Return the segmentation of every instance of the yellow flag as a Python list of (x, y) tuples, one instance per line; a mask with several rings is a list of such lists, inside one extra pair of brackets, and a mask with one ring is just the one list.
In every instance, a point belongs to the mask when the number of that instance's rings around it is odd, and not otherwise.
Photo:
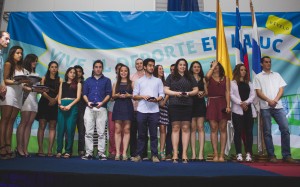
[(225, 36), (223, 21), (222, 16), (222, 12), (220, 7), (219, 0), (217, 0), (217, 52), (217, 60), (223, 67), (225, 71), (225, 75), (230, 78), (231, 81), (232, 79), (232, 70), (229, 56), (228, 51), (227, 44)]

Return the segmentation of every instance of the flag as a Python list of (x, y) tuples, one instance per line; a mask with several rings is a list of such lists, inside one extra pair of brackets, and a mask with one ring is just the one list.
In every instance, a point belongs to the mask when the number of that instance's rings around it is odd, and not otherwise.
[(244, 39), (242, 30), (241, 25), (242, 25), (241, 20), (239, 9), (237, 4), (236, 11), (236, 20), (235, 35), (235, 39), (236, 57), (236, 64), (244, 63), (245, 66), (250, 76), (250, 71), (248, 59), (247, 51), (245, 43), (245, 39)]
[(224, 28), (223, 24), (222, 13), (219, 2), (219, 0), (217, 0), (217, 60), (223, 67), (225, 71), (225, 75), (230, 78), (231, 81), (232, 77), (232, 70), (230, 62), (230, 60), (228, 52), (227, 44), (225, 36)]
[(252, 19), (253, 23), (252, 34), (252, 80), (254, 80), (255, 75), (256, 75), (261, 72), (261, 67), (260, 63), (261, 57), (260, 45), (258, 31), (256, 19), (255, 12), (253, 10), (252, 3), (251, 1)]

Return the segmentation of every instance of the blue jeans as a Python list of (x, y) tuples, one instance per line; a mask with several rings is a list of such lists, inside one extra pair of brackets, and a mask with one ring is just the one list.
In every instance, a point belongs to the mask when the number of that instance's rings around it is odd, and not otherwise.
[(269, 157), (273, 157), (275, 156), (274, 151), (274, 147), (272, 137), (272, 133), (271, 131), (272, 127), (271, 118), (273, 117), (279, 126), (279, 129), (281, 133), (281, 151), (283, 159), (285, 159), (291, 157), (290, 146), (290, 134), (289, 130), (288, 123), (285, 112), (283, 109), (275, 109), (272, 108), (268, 109), (261, 109), (261, 113), (263, 122), (263, 127), (264, 139), (267, 151)]

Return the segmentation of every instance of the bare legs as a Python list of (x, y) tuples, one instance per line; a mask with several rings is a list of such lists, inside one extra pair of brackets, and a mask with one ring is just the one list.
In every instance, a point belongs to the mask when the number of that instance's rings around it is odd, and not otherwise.
[[(38, 152), (39, 154), (43, 154), (44, 153), (43, 148), (43, 144), (44, 134), (47, 122), (45, 119), (40, 119), (39, 121), (38, 136)], [(52, 156), (52, 150), (55, 138), (56, 130), (56, 120), (50, 120), (49, 123), (49, 137), (48, 152), (48, 156)]]
[(165, 125), (161, 125), (163, 124), (159, 125), (160, 135), (160, 151), (161, 155), (164, 155), (164, 151), (166, 139), (166, 132), (167, 126)]
[[(115, 123), (115, 135), (116, 153), (116, 157), (119, 156), (120, 156), (121, 143), (123, 142), (123, 150), (122, 155), (123, 159), (127, 158), (127, 150), (129, 145), (130, 135), (130, 128), (131, 122), (128, 120), (120, 121), (122, 120), (116, 120)], [(122, 140), (122, 136), (123, 134), (123, 138)]]
[[(214, 120), (210, 120), (209, 123), (210, 123), (211, 133), (211, 141), (213, 149), (214, 154), (213, 161), (219, 161), (223, 162), (224, 160), (225, 147), (227, 138), (227, 120), (222, 120), (218, 122)], [(220, 129), (220, 155), (218, 158), (218, 132)]]
[(172, 122), (172, 138), (173, 152), (174, 150), (172, 159), (178, 159), (178, 148), (179, 138), (180, 128), (182, 132), (182, 159), (188, 159), (187, 154), (187, 150), (189, 142), (190, 136), (190, 122), (188, 121), (176, 121)]
[(204, 117), (194, 117), (196, 118), (192, 118), (191, 131), (191, 139), (190, 139), (192, 154), (192, 159), (196, 159), (196, 132), (198, 129), (198, 133), (199, 149), (199, 153), (198, 158), (201, 160), (205, 159), (204, 158), (204, 152), (203, 154), (204, 148), (205, 139), (204, 126)]

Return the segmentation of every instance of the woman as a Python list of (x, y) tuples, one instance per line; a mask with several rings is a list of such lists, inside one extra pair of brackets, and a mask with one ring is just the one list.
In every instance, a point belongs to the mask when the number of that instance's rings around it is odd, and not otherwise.
[(241, 140), (242, 132), (245, 132), (245, 147), (246, 157), (245, 159), (248, 163), (252, 161), (252, 157), (253, 133), (253, 125), (254, 121), (253, 117), (257, 117), (256, 111), (253, 106), (253, 102), (256, 95), (252, 84), (249, 80), (249, 74), (244, 64), (238, 64), (233, 71), (233, 79), (231, 82), (231, 90), (230, 92), (232, 108), (232, 119), (234, 130), (234, 141), (236, 152), (236, 158), (239, 162), (243, 161)]
[[(197, 61), (193, 61), (189, 69), (189, 72), (193, 75), (196, 80), (198, 87), (199, 91), (197, 95), (193, 96), (193, 109), (192, 113), (191, 134), (191, 139), (190, 144), (191, 142), (192, 156), (192, 161), (196, 161), (197, 160), (202, 161), (200, 162), (205, 161), (204, 156), (204, 147), (205, 139), (204, 124), (206, 113), (206, 105), (204, 97), (207, 95), (207, 88), (201, 63)], [(196, 131), (198, 130), (199, 152), (198, 159), (196, 159)]]
[(178, 163), (178, 146), (180, 129), (182, 132), (182, 163), (188, 163), (187, 150), (189, 142), (190, 136), (190, 122), (192, 119), (192, 110), (193, 100), (191, 96), (193, 96), (197, 94), (199, 90), (198, 89), (197, 83), (194, 77), (189, 74), (188, 69), (188, 65), (187, 61), (183, 58), (177, 60), (175, 65), (174, 74), (170, 74), (167, 78), (165, 87), (164, 88), (165, 94), (170, 95), (169, 106), (169, 112), (170, 118), (172, 125), (172, 135), (173, 155), (172, 159), (173, 163)]
[[(32, 88), (31, 92), (25, 93), (24, 92), (24, 96), (26, 96), (25, 100), (21, 109), (21, 121), (17, 129), (17, 147), (16, 152), (18, 156), (23, 157), (27, 157), (29, 156), (28, 149), (28, 145), (30, 137), (31, 132), (31, 128), (37, 113), (38, 106), (37, 97), (37, 92), (41, 92), (40, 91)], [(28, 71), (29, 75), (35, 76), (39, 76), (35, 71), (38, 59), (38, 57), (34, 54), (28, 54), (25, 58), (23, 64), (24, 68)], [(31, 86), (34, 84), (30, 83), (28, 84)], [(35, 85), (37, 84), (36, 82)], [(34, 90), (35, 92), (32, 91)]]
[(48, 122), (49, 124), (49, 138), (48, 151), (47, 156), (51, 157), (52, 155), (53, 157), (52, 151), (53, 145), (55, 138), (56, 130), (56, 126), (58, 111), (58, 103), (57, 105), (59, 86), (62, 81), (62, 80), (58, 75), (58, 63), (55, 61), (51, 61), (48, 65), (48, 69), (45, 76), (43, 78), (42, 76), (41, 85), (47, 86), (49, 88), (49, 92), (43, 92), (41, 97), (38, 103), (38, 112), (35, 119), (39, 121), (39, 126), (37, 135), (38, 143), (38, 151), (36, 155), (42, 157), (46, 156), (45, 155), (43, 149), (43, 144), (45, 129), (47, 125)]
[(134, 110), (132, 100), (133, 84), (130, 78), (130, 70), (126, 65), (122, 65), (119, 70), (117, 78), (117, 82), (113, 84), (112, 97), (115, 101), (112, 115), (112, 119), (115, 123), (115, 135), (114, 133), (115, 138), (116, 152), (115, 160), (120, 160), (121, 141), (123, 144), (122, 160), (126, 161), (128, 160), (127, 153), (130, 137), (130, 126), (133, 119)]
[(78, 80), (76, 70), (73, 66), (67, 69), (65, 76), (65, 82), (61, 82), (59, 89), (58, 98), (58, 116), (57, 139), (57, 153), (56, 157), (59, 158), (62, 156), (62, 152), (63, 146), (64, 135), (66, 135), (65, 148), (65, 153), (63, 154), (63, 158), (68, 158), (72, 155), (72, 151), (74, 139), (76, 125), (76, 121), (78, 113), (78, 108), (77, 104), (81, 97), (81, 93), (82, 87), (81, 83)]
[[(230, 104), (230, 82), (229, 78), (225, 76), (225, 72), (223, 67), (218, 61), (212, 61), (211, 67), (207, 73), (205, 78), (208, 85), (207, 87), (208, 93), (207, 109), (206, 118), (209, 122), (211, 131), (211, 141), (213, 149), (213, 161), (218, 162), (224, 162), (225, 147), (227, 138), (227, 122), (230, 117), (230, 111), (231, 113)], [(220, 155), (218, 155), (218, 133), (220, 130)]]
[(23, 89), (27, 90), (31, 90), (31, 88), (26, 87), (21, 83), (25, 83), (28, 81), (19, 80), (21, 81), (15, 81), (13, 76), (25, 75), (29, 73), (24, 69), (22, 65), (23, 59), (23, 48), (19, 46), (13, 46), (9, 51), (8, 57), (4, 65), (4, 82), (7, 87), (6, 99), (0, 101), (0, 105), (2, 106), (2, 110), (0, 124), (0, 159), (9, 159), (15, 157), (11, 149), (11, 143), (12, 139), (13, 125), (18, 114), (22, 106), (23, 99)]
[[(169, 122), (168, 107), (168, 103), (169, 95), (165, 95), (165, 96), (159, 103), (160, 117), (159, 121), (160, 139), (160, 157), (162, 161), (166, 160), (166, 157), (164, 151), (166, 140), (166, 136), (167, 126), (171, 124)], [(166, 80), (165, 82), (164, 71), (163, 66), (159, 65), (156, 65), (154, 69), (153, 75), (156, 77), (161, 79), (164, 85), (165, 85)]]

